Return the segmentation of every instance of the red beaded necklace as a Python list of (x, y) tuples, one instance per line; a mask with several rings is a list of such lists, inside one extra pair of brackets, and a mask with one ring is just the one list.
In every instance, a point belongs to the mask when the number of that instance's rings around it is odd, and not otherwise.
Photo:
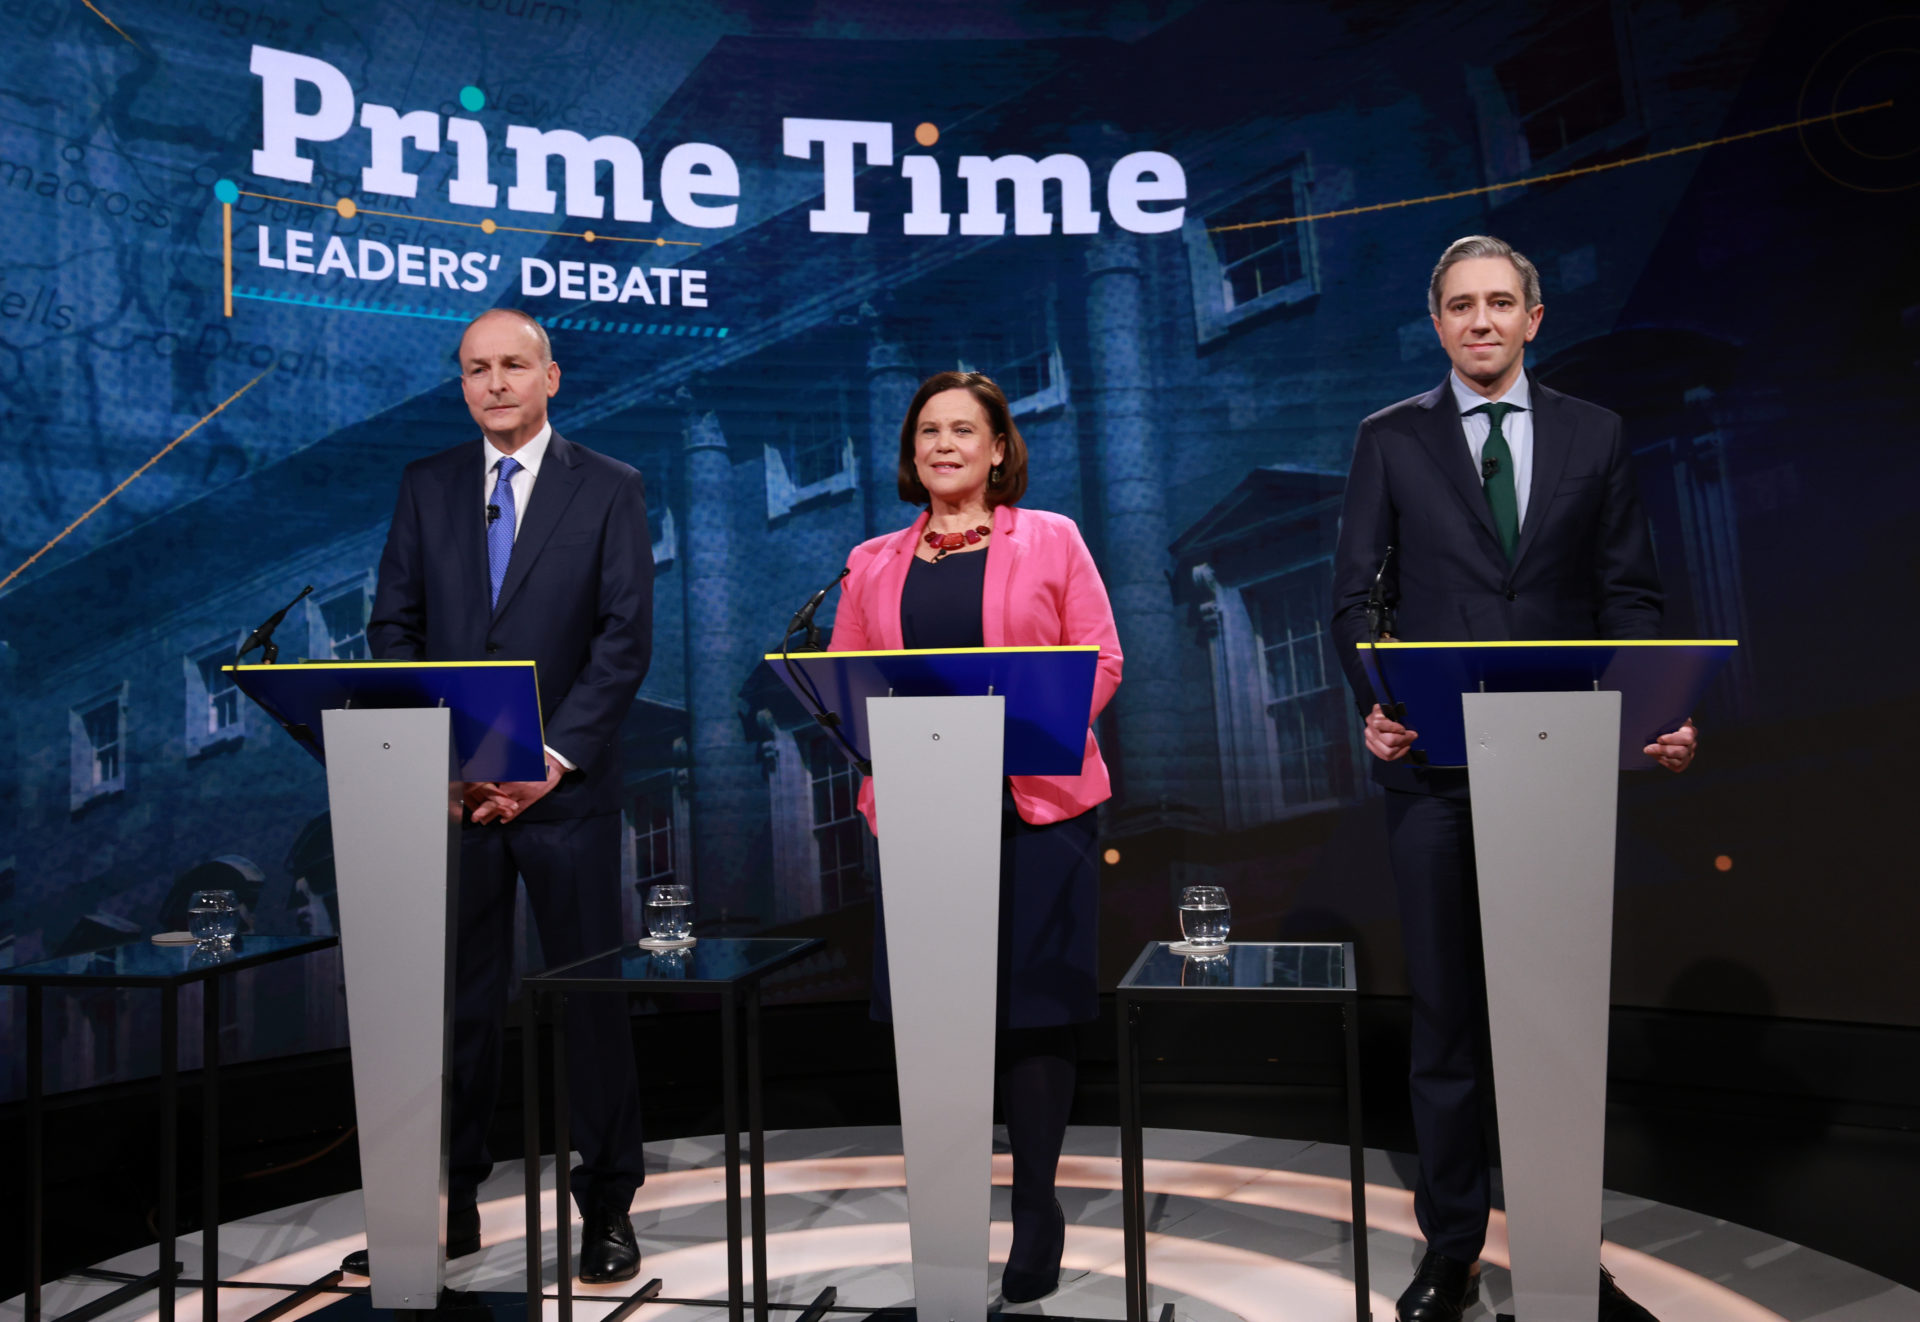
[(962, 532), (941, 533), (929, 530), (923, 540), (936, 551), (933, 559), (937, 562), (949, 552), (956, 550), (965, 545), (976, 545), (992, 533), (989, 525), (980, 525)]

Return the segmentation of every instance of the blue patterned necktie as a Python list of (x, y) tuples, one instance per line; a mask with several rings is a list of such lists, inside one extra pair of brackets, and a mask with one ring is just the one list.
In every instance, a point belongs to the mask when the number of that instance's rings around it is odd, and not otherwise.
[(524, 466), (511, 457), (502, 457), (496, 465), (498, 477), (489, 502), (500, 512), (488, 522), (487, 539), (491, 592), (490, 605), (496, 608), (510, 559), (515, 536), (516, 508), (510, 477)]

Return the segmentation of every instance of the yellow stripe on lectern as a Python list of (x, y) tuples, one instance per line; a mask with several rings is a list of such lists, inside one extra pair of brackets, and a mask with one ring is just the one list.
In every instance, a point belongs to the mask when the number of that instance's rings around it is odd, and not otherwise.
[(1355, 644), (1356, 649), (1362, 651), (1379, 650), (1536, 648), (1604, 647), (1609, 648), (1634, 647), (1738, 647), (1739, 641), (1726, 639), (1658, 640), (1562, 640), (1459, 642), (1436, 641), (1432, 642), (1385, 641), (1375, 643), (1362, 641)]
[(778, 652), (766, 653), (764, 659), (768, 661), (788, 661), (822, 657), (843, 658), (949, 655), (980, 655), (1017, 652), (1077, 653), (1088, 652), (1099, 653), (1099, 645), (1085, 645), (984, 647), (980, 648), (905, 649), (885, 650), (782, 653)]

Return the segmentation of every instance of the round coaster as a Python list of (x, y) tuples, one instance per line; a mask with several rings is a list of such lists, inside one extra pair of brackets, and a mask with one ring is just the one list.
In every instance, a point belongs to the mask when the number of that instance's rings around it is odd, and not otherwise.
[(191, 945), (196, 943), (196, 939), (190, 932), (182, 931), (171, 931), (152, 934), (150, 939), (153, 944), (160, 945)]
[(651, 951), (669, 951), (686, 949), (696, 945), (697, 938), (689, 937), (677, 940), (658, 939), (649, 937), (636, 942), (640, 949)]
[(1184, 941), (1169, 943), (1168, 948), (1171, 953), (1184, 956), (1205, 957), (1224, 957), (1229, 950), (1226, 944), (1203, 946), (1197, 946)]

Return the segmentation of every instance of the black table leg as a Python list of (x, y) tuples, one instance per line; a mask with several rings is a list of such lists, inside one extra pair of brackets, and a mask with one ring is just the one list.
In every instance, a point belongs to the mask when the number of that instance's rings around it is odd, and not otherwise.
[(1138, 1003), (1122, 995), (1116, 1008), (1119, 1033), (1118, 1072), (1118, 1097), (1120, 1105), (1124, 1270), (1127, 1322), (1147, 1322), (1148, 1295), (1145, 1256), (1143, 1139), (1137, 1047)]
[(529, 986), (523, 989), (522, 1044), (524, 1193), (525, 1200), (527, 1319), (537, 1322), (541, 1315), (543, 1274), (538, 1159), (540, 1154), (539, 1115), (540, 1076), (538, 1069), (539, 993)]
[(162, 990), (160, 1055), (161, 1135), (157, 1225), (159, 1240), (159, 1322), (175, 1322), (175, 1275), (177, 1178), (177, 1125), (178, 986), (170, 985)]
[(738, 1004), (733, 988), (730, 984), (722, 993), (723, 1107), (726, 1216), (728, 1241), (729, 1322), (744, 1322), (740, 1161)]
[(38, 984), (30, 984), (26, 989), (27, 1124), (26, 1128), (28, 1181), (30, 1203), (29, 1216), (28, 1277), (25, 1295), (24, 1322), (41, 1322), (41, 1299), (44, 1237), (43, 1164), (43, 988)]
[(748, 987), (746, 1001), (747, 1031), (748, 1113), (751, 1147), (750, 1188), (753, 1244), (752, 1259), (755, 1282), (754, 1322), (767, 1322), (769, 1294), (766, 1245), (766, 1208), (759, 985), (756, 981)]
[(1357, 1322), (1370, 1322), (1370, 1290), (1360, 1075), (1357, 1001), (1343, 1003), (1341, 1009), (1345, 1040), (1347, 1111), (1354, 1253), (1354, 1270)]
[(572, 1289), (570, 1130), (568, 1065), (566, 1031), (567, 996), (563, 991), (554, 994), (552, 1042), (555, 1116), (554, 1125), (556, 1166), (557, 1260), (557, 1322), (571, 1322)]
[(203, 1041), (202, 1102), (202, 1216), (203, 1238), (202, 1301), (203, 1322), (218, 1322), (220, 1163), (218, 1129), (218, 1091), (220, 1056), (221, 979), (215, 975), (202, 981), (203, 997), (202, 1031)]

